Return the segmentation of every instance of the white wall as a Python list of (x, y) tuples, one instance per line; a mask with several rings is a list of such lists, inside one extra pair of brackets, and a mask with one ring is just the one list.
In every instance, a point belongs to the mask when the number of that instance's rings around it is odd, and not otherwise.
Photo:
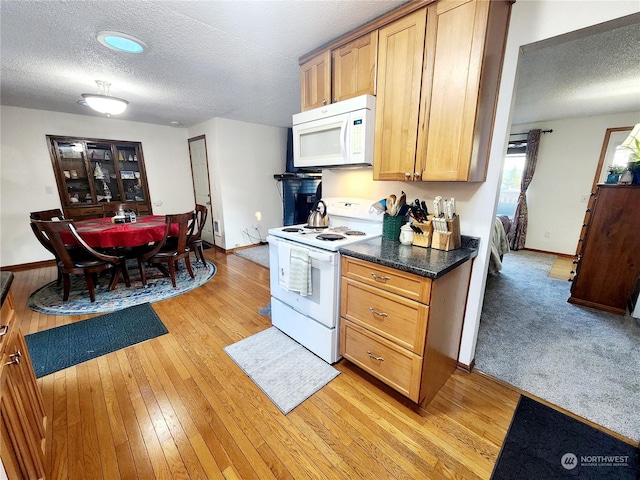
[[(193, 208), (194, 200), (186, 130), (162, 126), (95, 116), (76, 115), (5, 106), (0, 107), (0, 200), (0, 265), (7, 266), (52, 259), (51, 255), (37, 241), (29, 226), (29, 212), (61, 207), (47, 142), (46, 135), (60, 135), (141, 142), (154, 214), (183, 212)], [(52, 193), (45, 193), (48, 187), (52, 188)]]
[[(526, 132), (537, 127), (544, 130), (553, 129), (553, 133), (543, 134), (540, 145), (535, 175), (527, 193), (529, 221), (525, 248), (574, 255), (584, 218), (587, 199), (590, 194), (607, 128), (633, 126), (640, 121), (640, 112), (589, 117), (567, 119), (515, 126), (510, 130), (515, 133)], [(549, 232), (549, 236), (545, 238), (545, 231)]]
[(640, 11), (640, 6), (637, 1), (614, 1), (601, 2), (538, 0), (519, 0), (513, 6), (501, 81), (489, 163), (486, 181), (480, 184), (373, 182), (370, 169), (358, 172), (323, 171), (323, 196), (343, 195), (384, 197), (389, 193), (397, 193), (403, 188), (410, 198), (417, 196), (432, 198), (437, 194), (456, 198), (461, 219), (462, 234), (481, 237), (479, 254), (474, 263), (466, 312), (459, 361), (467, 366), (473, 361), (486, 280), (490, 235), (495, 216), (501, 173), (510, 127), (510, 115), (513, 99), (519, 48), (524, 45)]
[[(266, 238), (267, 229), (282, 225), (282, 201), (274, 175), (285, 171), (286, 145), (286, 129), (219, 118), (215, 118), (189, 129), (188, 133), (190, 138), (201, 135), (206, 137), (212, 199), (212, 214), (214, 221), (218, 221), (221, 234), (215, 237), (216, 245), (228, 249), (250, 245)], [(255, 224), (260, 224), (259, 232), (254, 229)], [(260, 212), (261, 220), (256, 219), (256, 212)]]

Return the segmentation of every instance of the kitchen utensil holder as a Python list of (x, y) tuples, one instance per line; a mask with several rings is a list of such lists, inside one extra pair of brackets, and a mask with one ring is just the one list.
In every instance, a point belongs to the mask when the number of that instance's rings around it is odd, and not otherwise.
[(392, 240), (398, 241), (400, 234), (400, 229), (407, 221), (407, 217), (399, 215), (395, 216), (391, 216), (385, 213), (383, 219), (382, 238)]
[(440, 232), (434, 231), (432, 237), (431, 248), (441, 250), (448, 251), (457, 249), (461, 247), (461, 239), (459, 218), (456, 214), (453, 219), (449, 220), (449, 219), (446, 220), (447, 224), (448, 232)]
[(429, 220), (425, 222), (414, 222), (413, 225), (418, 228), (422, 231), (422, 233), (414, 232), (412, 245), (426, 248), (431, 247), (433, 226), (432, 225), (431, 220)]

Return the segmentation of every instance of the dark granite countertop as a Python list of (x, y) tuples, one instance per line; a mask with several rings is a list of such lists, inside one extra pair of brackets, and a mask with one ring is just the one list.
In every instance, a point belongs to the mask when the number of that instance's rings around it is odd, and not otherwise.
[(1, 304), (3, 304), (6, 297), (9, 291), (14, 276), (12, 272), (6, 271), (2, 271), (0, 274)]
[(440, 250), (409, 245), (403, 245), (398, 241), (379, 238), (339, 248), (339, 252), (343, 255), (352, 257), (426, 277), (434, 279), (441, 277), (466, 261), (477, 256), (480, 239), (475, 237), (462, 236), (462, 247), (448, 252)]

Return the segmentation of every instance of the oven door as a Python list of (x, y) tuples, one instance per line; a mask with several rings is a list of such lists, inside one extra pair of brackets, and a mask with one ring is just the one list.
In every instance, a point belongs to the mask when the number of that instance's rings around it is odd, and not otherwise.
[[(271, 295), (301, 314), (311, 318), (328, 328), (335, 328), (337, 324), (339, 303), (338, 290), (339, 292), (340, 257), (338, 253), (307, 246), (300, 243), (286, 240), (269, 235), (268, 239), (270, 255), (270, 283)], [(308, 249), (312, 267), (311, 276), (311, 283), (312, 295), (302, 296), (297, 292), (284, 289), (279, 283), (279, 276), (281, 260), (278, 254), (281, 241), (288, 245)]]

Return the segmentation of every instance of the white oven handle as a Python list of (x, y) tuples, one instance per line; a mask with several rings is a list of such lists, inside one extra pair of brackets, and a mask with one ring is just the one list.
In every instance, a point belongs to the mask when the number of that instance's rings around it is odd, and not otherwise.
[(330, 251), (326, 251), (318, 249), (296, 242), (274, 237), (270, 235), (266, 238), (269, 243), (273, 243), (277, 249), (277, 242), (283, 242), (288, 244), (294, 246), (307, 249), (309, 252), (309, 256), (311, 259), (326, 263), (335, 263), (335, 259), (340, 253)]

